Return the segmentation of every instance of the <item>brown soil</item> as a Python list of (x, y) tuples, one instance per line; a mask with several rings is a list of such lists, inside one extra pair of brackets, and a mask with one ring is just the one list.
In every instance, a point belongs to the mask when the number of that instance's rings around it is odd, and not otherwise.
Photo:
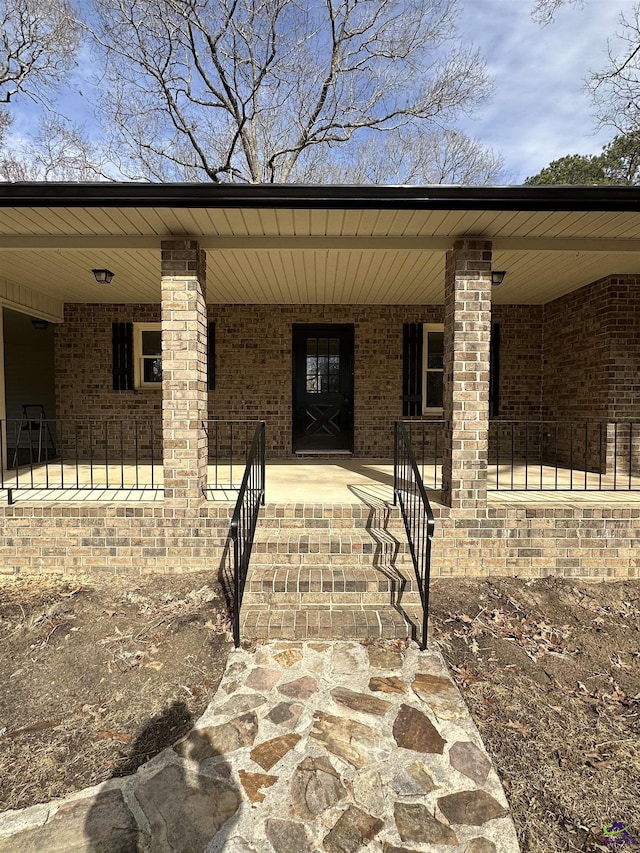
[[(433, 583), (431, 624), (503, 781), (524, 853), (640, 849), (640, 584), (632, 582), (586, 583), (553, 579), (527, 581), (515, 579), (445, 580)], [(111, 579), (92, 582), (42, 579), (13, 582), (3, 587), (0, 618), (0, 810), (24, 807), (130, 772), (188, 731), (217, 688), (230, 646), (222, 601), (210, 573), (193, 575)], [(639, 846), (612, 844), (602, 831), (618, 820)]]
[(32, 805), (129, 773), (187, 732), (206, 706), (221, 678), (230, 646), (218, 590), (210, 572), (178, 576), (102, 579), (98, 582), (52, 579), (34, 579), (2, 585), (0, 612), (0, 811)]
[(640, 583), (634, 581), (591, 583), (546, 578), (541, 580), (495, 579), (439, 580), (432, 586), (431, 611), (433, 629), (504, 785), (524, 852), (640, 850)]

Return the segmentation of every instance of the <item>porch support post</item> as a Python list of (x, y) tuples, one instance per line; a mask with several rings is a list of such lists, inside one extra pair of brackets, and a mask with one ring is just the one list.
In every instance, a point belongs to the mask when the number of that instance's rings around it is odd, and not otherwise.
[(198, 241), (186, 240), (162, 241), (161, 250), (162, 390), (164, 495), (165, 505), (188, 508), (198, 506), (203, 500), (207, 474), (207, 443), (203, 423), (207, 416), (207, 349), (206, 280), (205, 254), (199, 248)]
[(490, 241), (475, 238), (456, 241), (446, 258), (444, 330), (444, 417), (448, 425), (445, 431), (442, 498), (451, 508), (473, 512), (486, 507), (489, 410), (489, 364), (490, 354), (492, 245)]

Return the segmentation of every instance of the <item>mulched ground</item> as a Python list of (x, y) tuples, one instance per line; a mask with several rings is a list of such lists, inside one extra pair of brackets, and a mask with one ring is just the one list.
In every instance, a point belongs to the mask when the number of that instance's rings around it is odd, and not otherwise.
[(505, 787), (523, 851), (610, 851), (614, 849), (640, 850), (640, 581), (589, 583), (549, 578), (540, 580), (494, 579), (440, 580), (434, 584), (432, 596), (432, 623), (450, 668), (462, 692)]
[(0, 811), (32, 805), (131, 772), (187, 732), (206, 707), (221, 678), (230, 645), (218, 590), (210, 572), (195, 575), (102, 579), (98, 582), (44, 578), (4, 584), (1, 594), (0, 623)]

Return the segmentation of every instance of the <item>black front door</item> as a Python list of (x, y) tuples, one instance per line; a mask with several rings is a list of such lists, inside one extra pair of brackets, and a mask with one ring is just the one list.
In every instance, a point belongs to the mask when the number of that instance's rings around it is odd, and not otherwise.
[(319, 325), (293, 324), (293, 452), (329, 452), (353, 450), (353, 389), (354, 327), (350, 324), (325, 324)]

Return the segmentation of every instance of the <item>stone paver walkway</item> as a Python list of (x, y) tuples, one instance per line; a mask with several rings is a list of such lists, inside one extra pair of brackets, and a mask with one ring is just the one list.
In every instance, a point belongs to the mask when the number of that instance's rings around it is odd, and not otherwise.
[(391, 643), (366, 646), (355, 642), (270, 642), (251, 651), (232, 651), (222, 682), (210, 706), (187, 737), (149, 762), (132, 777), (117, 779), (62, 800), (0, 815), (0, 853), (23, 853), (165, 851), (223, 853), (374, 853), (425, 853), (429, 851), (458, 851), (466, 853), (517, 853), (519, 848), (503, 791), (466, 708), (436, 651), (419, 652), (414, 645), (404, 650)]

